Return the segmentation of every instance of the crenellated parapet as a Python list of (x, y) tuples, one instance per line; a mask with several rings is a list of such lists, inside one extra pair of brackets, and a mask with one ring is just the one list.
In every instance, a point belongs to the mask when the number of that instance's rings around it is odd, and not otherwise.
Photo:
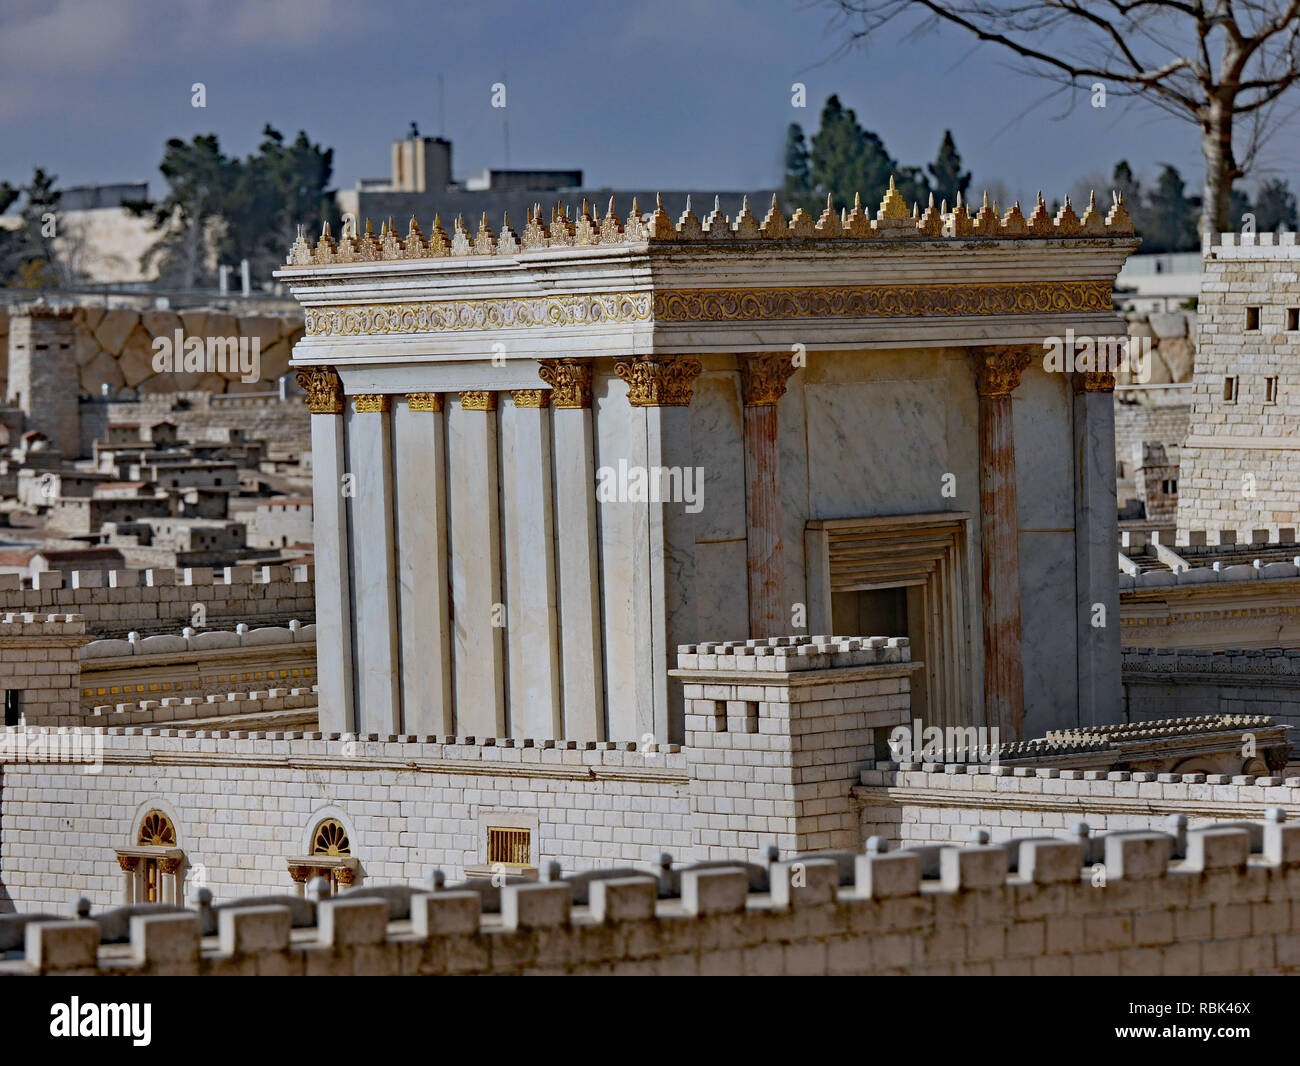
[(399, 884), (360, 887), (318, 900), (271, 896), (215, 906), (200, 892), (197, 909), (139, 905), (98, 913), (82, 903), (66, 918), (51, 913), (0, 917), (0, 947), (17, 955), (0, 963), (0, 973), (15, 975), (179, 975), (688, 974), (1119, 974), (1300, 972), (1293, 945), (1300, 926), (1300, 828), (1275, 811), (1265, 823), (1176, 833), (1144, 832), (1021, 837), (1001, 842), (890, 851), (878, 840), (865, 852), (812, 853), (761, 864), (709, 864), (673, 870), (671, 864), (565, 875), (554, 863), (541, 883), (474, 881), (446, 887), (436, 872), (423, 891)]

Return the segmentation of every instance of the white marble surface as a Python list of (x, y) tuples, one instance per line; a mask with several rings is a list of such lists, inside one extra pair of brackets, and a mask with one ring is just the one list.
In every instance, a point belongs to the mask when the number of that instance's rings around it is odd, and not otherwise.
[(595, 450), (591, 409), (552, 409), (555, 537), (561, 655), (562, 702), (563, 712), (562, 737), (581, 740), (602, 740), (606, 738), (599, 565), (599, 535), (595, 494)]
[(1078, 635), (1075, 602), (1074, 540), (1072, 532), (1022, 532), (1019, 538), (1022, 643), (1026, 737), (1040, 737), (1047, 729), (1068, 728), (1078, 723)]
[(311, 415), (313, 471), (316, 618), (318, 655), (317, 668), (321, 730), (331, 732), (346, 732), (355, 730), (350, 559), (346, 502), (341, 494), (341, 479), (346, 467), (344, 418), (336, 415)]
[(697, 640), (748, 640), (746, 560), (747, 545), (744, 540), (696, 542), (695, 554), (697, 619), (696, 624)]
[(449, 568), (452, 592), (452, 654), (456, 733), (481, 737), (505, 736), (505, 676), (504, 631), (505, 614), (500, 569), (497, 412), (463, 411), (458, 397), (448, 397), (444, 409), (447, 427)]
[(1021, 530), (1058, 530), (1072, 527), (1074, 519), (1074, 458), (1070, 386), (1067, 374), (1045, 372), (1040, 365), (1031, 365), (1022, 376), (1020, 385), (1012, 396), (1013, 426), (1016, 450), (1017, 498)]
[(546, 408), (517, 408), (507, 394), (501, 394), (498, 416), (501, 435), (501, 482), (502, 552), (507, 605), (508, 727), (511, 735), (541, 739), (562, 738), (554, 521), (553, 516), (550, 410)]
[(446, 451), (443, 412), (411, 411), (403, 399), (393, 406), (394, 462), (394, 504), (401, 646), (403, 731), (416, 734), (453, 734), (455, 726), (451, 696), (450, 605), (447, 571)]
[(346, 414), (349, 470), (354, 476), (355, 495), (348, 499), (351, 527), (356, 695), (356, 716), (358, 732), (388, 734), (400, 731), (399, 653), (397, 639), (397, 583), (394, 579), (391, 442), (388, 413), (356, 413), (349, 404)]
[(695, 518), (697, 542), (744, 538), (746, 528), (744, 447), (738, 371), (703, 372), (695, 383), (691, 407), (691, 431), (694, 443), (694, 464), (703, 470), (703, 508)]

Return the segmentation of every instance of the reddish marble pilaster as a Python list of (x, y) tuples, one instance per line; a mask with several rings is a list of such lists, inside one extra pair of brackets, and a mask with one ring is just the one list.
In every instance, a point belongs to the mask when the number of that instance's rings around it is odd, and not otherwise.
[(788, 633), (790, 626), (785, 599), (777, 404), (794, 369), (790, 355), (777, 354), (743, 357), (741, 365), (746, 483), (747, 554), (750, 638), (760, 638)]
[(998, 728), (1003, 742), (1023, 739), (1025, 716), (1021, 634), (1018, 508), (1011, 395), (1033, 357), (1031, 349), (1022, 347), (978, 348), (975, 353), (979, 409), (980, 486), (985, 717), (989, 726)]

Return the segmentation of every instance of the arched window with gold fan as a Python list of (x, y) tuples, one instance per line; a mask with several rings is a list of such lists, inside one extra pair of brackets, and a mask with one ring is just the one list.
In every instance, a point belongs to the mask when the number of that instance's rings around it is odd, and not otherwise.
[(329, 818), (323, 821), (318, 825), (313, 835), (312, 855), (320, 855), (333, 857), (350, 855), (350, 844), (345, 827), (336, 819)]

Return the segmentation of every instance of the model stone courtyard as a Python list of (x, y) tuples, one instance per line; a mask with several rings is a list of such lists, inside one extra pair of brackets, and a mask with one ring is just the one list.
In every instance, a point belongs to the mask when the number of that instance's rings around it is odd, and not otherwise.
[[(877, 1030), (978, 1044), (1007, 1017), (1034, 1050), (1146, 1039), (1237, 1040), (1291, 1025), (1286, 1007), (1242, 1019), (1269, 994), (1159, 980), (1300, 974), (1300, 205), (1299, 0), (1235, 4), (849, 0), (598, 10), (588, 5), (341, 5), (302, 0), (166, 5), (49, 0), (5, 12), (0, 67), (0, 381), (0, 976), (63, 976), (86, 982), (16, 982), (11, 1047), (62, 1037), (185, 1049), (199, 1029), (186, 985), (89, 980), (131, 976), (723, 976), (1138, 977), (1062, 1001), (1052, 986), (970, 984), (939, 998), (873, 985)], [(330, 1053), (368, 1052), (421, 986), (355, 984)], [(286, 1010), (254, 1023), (238, 990), (203, 1006), (233, 1019), (203, 1043), (302, 1044)], [(629, 1029), (627, 1006), (573, 1014)], [(512, 1003), (509, 1035), (538, 1032)]]

